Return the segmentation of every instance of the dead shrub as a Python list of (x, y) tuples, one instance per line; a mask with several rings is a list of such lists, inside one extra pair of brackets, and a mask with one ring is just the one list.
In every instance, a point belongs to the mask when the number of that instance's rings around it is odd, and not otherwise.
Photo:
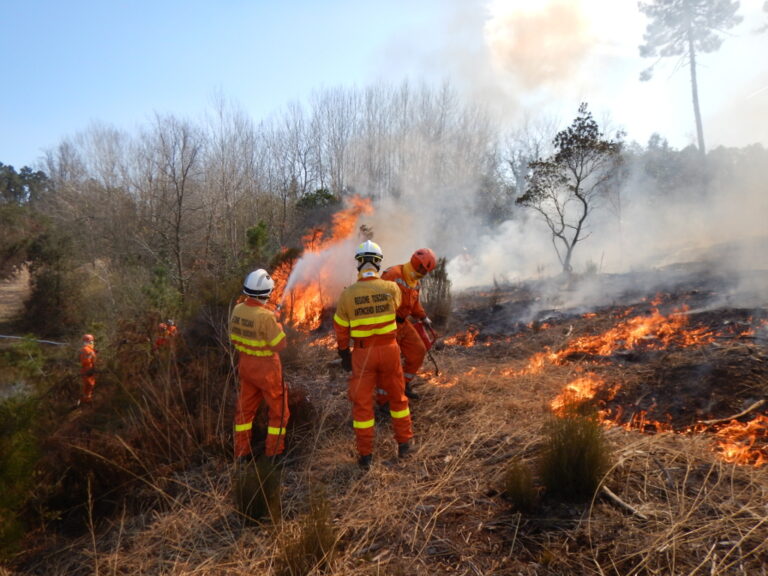
[(450, 316), (451, 306), (451, 292), (450, 294), (451, 283), (446, 268), (447, 262), (445, 258), (439, 258), (436, 266), (434, 270), (420, 281), (422, 303), (432, 320), (439, 325), (445, 325)]
[(508, 466), (503, 475), (501, 482), (502, 495), (513, 505), (515, 509), (521, 512), (529, 512), (535, 509), (538, 503), (538, 491), (534, 483), (532, 471), (522, 462), (518, 460), (513, 460)]
[(545, 428), (545, 437), (543, 450), (539, 463), (539, 474), (548, 494), (568, 500), (582, 500), (591, 498), (609, 467), (611, 459), (610, 450), (604, 438), (603, 430), (595, 416), (575, 408), (565, 410), (561, 416), (552, 416)]
[(331, 566), (336, 549), (338, 537), (327, 497), (322, 489), (316, 488), (311, 491), (309, 498), (309, 509), (302, 521), (299, 534), (294, 537), (287, 538), (282, 544), (277, 573), (281, 576), (304, 576), (316, 570), (323, 571)]

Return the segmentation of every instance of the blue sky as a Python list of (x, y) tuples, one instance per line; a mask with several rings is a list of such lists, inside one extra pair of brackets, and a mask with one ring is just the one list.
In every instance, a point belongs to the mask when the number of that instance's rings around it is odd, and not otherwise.
[[(590, 102), (598, 120), (603, 116), (644, 144), (651, 131), (661, 132), (678, 148), (694, 141), (687, 73), (666, 65), (651, 83), (638, 83), (638, 73), (649, 64), (636, 54), (645, 23), (633, 0), (377, 0), (133, 0), (4, 0), (0, 12), (4, 86), (0, 92), (0, 163), (35, 166), (45, 151), (97, 121), (130, 131), (148, 123), (156, 112), (190, 118), (202, 117), (217, 94), (236, 102), (257, 121), (321, 89), (340, 86), (361, 87), (380, 81), (396, 84), (404, 80), (449, 81), (467, 96), (486, 100), (492, 108), (505, 110), (511, 125), (522, 117), (545, 113), (571, 119), (582, 99)], [(700, 76), (708, 144), (742, 145), (768, 141), (768, 72), (763, 62), (768, 51), (768, 34), (752, 34), (759, 22), (753, 19), (725, 43), (719, 54), (706, 56)], [(555, 52), (546, 76), (529, 64), (563, 37), (560, 52)], [(763, 0), (742, 0), (743, 12), (768, 22), (768, 14), (760, 12)]]

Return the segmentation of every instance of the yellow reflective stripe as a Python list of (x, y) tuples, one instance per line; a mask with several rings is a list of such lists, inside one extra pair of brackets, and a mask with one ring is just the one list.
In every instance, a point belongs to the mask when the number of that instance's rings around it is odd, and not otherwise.
[(358, 319), (355, 319), (350, 322), (350, 327), (355, 327), (363, 325), (382, 324), (390, 322), (395, 322), (396, 316), (394, 313), (390, 314), (372, 317), (366, 317)]
[(285, 333), (281, 331), (273, 340), (268, 343), (269, 346), (272, 347), (276, 346), (281, 340), (285, 338)]
[(390, 414), (393, 419), (398, 418), (404, 418), (410, 415), (410, 411), (408, 407), (407, 406), (404, 410), (398, 411), (390, 411)]
[(375, 425), (375, 421), (376, 420), (373, 419), (366, 421), (353, 421), (353, 428), (358, 429), (365, 429), (373, 427)]
[(235, 348), (239, 351), (246, 354), (256, 356), (272, 356), (275, 354), (270, 350), (253, 350), (249, 348), (242, 346), (235, 345)]
[(340, 325), (346, 327), (347, 327), (351, 324), (347, 321), (342, 319), (338, 314), (334, 314), (334, 318), (333, 316), (334, 322), (335, 322)]
[(276, 435), (285, 435), (286, 433), (286, 428), (268, 427), (267, 430), (267, 434)]
[(240, 424), (236, 424), (235, 427), (235, 432), (241, 432), (249, 430), (252, 428), (252, 422), (247, 422), (249, 423)]
[(234, 342), (239, 342), (248, 346), (255, 348), (263, 348), (269, 346), (273, 346), (279, 342), (286, 334), (282, 333), (271, 342), (264, 340), (254, 340), (248, 339), (231, 333), (231, 340)]
[(393, 323), (382, 327), (369, 330), (351, 330), (349, 335), (353, 338), (356, 338), (369, 337), (367, 336), (386, 334), (397, 330), (397, 327), (395, 323)]

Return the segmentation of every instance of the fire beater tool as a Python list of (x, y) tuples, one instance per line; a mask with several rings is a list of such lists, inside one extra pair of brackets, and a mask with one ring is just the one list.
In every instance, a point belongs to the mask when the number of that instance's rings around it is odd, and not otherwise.
[(436, 375), (439, 375), (439, 367), (434, 357), (431, 352), (431, 350), (437, 339), (437, 335), (433, 328), (428, 324), (421, 321), (413, 323), (413, 326), (424, 344), (427, 352), (427, 355), (435, 367)]

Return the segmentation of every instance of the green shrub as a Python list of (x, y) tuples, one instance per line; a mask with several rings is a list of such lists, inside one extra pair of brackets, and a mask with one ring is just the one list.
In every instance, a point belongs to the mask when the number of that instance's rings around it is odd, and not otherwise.
[(0, 557), (13, 552), (25, 529), (22, 512), (31, 495), (34, 485), (34, 469), (40, 457), (40, 450), (36, 434), (33, 428), (37, 402), (29, 396), (18, 395), (4, 400), (0, 404)]
[(545, 428), (545, 443), (539, 464), (539, 474), (548, 494), (570, 500), (579, 500), (591, 498), (610, 465), (610, 451), (605, 440), (602, 427), (595, 416), (575, 409), (564, 410), (563, 416), (553, 416)]

